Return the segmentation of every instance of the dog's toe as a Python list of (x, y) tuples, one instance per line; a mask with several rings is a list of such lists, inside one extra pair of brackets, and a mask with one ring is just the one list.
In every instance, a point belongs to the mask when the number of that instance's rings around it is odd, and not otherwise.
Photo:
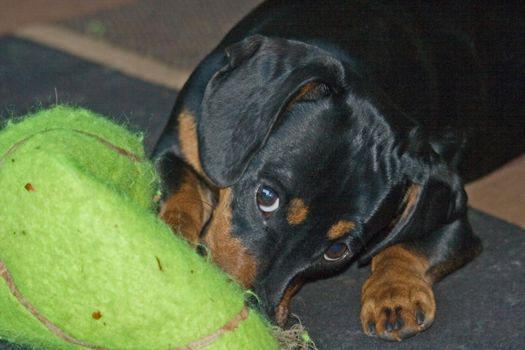
[(435, 302), (431, 286), (421, 279), (398, 281), (385, 281), (384, 278), (376, 279), (372, 276), (370, 281), (365, 285), (362, 300), (361, 320), (364, 332), (370, 336), (377, 336), (388, 341), (399, 341), (412, 336), (428, 328), (433, 323), (435, 312)]

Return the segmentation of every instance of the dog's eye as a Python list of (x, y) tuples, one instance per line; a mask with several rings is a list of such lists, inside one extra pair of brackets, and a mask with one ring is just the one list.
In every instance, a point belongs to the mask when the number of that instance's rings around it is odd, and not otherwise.
[(337, 261), (341, 259), (347, 255), (349, 251), (348, 247), (345, 243), (339, 242), (335, 242), (337, 243), (333, 243), (328, 249), (327, 248), (324, 254), (324, 259), (331, 262), (333, 261)]
[(270, 187), (265, 185), (261, 185), (258, 189), (257, 194), (257, 204), (259, 208), (262, 212), (267, 214), (271, 213), (275, 211), (279, 208), (279, 197), (276, 191)]

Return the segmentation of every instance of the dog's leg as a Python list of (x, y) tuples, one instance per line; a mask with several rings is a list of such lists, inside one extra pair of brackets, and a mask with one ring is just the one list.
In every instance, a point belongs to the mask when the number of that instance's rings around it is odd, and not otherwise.
[(204, 226), (210, 218), (213, 210), (214, 196), (212, 191), (194, 170), (173, 154), (164, 155), (159, 161), (159, 169), (165, 181), (166, 189), (167, 194), (163, 200), (160, 212), (160, 216), (176, 233), (180, 234), (184, 237), (192, 244), (198, 244), (201, 231)]
[(478, 239), (473, 235), (467, 220), (464, 218), (447, 225), (420, 241), (394, 245), (383, 250), (372, 259), (372, 274), (363, 286), (361, 298), (361, 321), (364, 332), (372, 336), (376, 335), (385, 340), (402, 340), (426, 329), (432, 324), (436, 311), (436, 306), (432, 286), (439, 279), (463, 265), (477, 255), (481, 250), (481, 245)]

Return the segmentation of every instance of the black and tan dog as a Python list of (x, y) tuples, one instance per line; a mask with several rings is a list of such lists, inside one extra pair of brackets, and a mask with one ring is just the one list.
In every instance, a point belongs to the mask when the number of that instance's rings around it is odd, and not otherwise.
[(456, 1), (439, 9), (429, 3), (415, 6), (413, 2), (383, 5), (375, 1), (300, 1), (267, 1), (239, 23), (199, 65), (179, 95), (168, 127), (155, 151), (167, 190), (160, 213), (169, 224), (180, 230), (192, 244), (205, 246), (213, 260), (245, 286), (254, 289), (269, 316), (282, 325), (288, 317), (288, 302), (304, 281), (337, 273), (358, 259), (362, 264), (371, 260), (372, 272), (362, 290), (361, 322), (365, 333), (390, 340), (401, 340), (427, 328), (433, 323), (436, 307), (432, 287), (436, 281), (474, 258), (482, 249), (468, 222), (463, 176), (471, 177), (470, 169), (481, 170), (481, 160), (500, 146), (487, 145), (493, 102), (503, 105), (506, 97), (492, 99), (486, 98), (500, 81), (516, 89), (524, 84), (502, 69), (491, 81), (486, 60), (496, 65), (504, 58), (476, 46), (476, 40), (482, 35), (479, 8)]

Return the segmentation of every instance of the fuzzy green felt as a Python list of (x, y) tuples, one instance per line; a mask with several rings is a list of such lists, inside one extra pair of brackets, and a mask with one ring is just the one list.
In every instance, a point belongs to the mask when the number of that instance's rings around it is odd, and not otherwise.
[(269, 332), (267, 323), (256, 313), (245, 308), (243, 291), (225, 275), (198, 255), (154, 215), (154, 198), (158, 190), (158, 179), (150, 162), (145, 159), (141, 137), (86, 110), (60, 106), (8, 124), (0, 133), (0, 338), (45, 349), (265, 349), (277, 349), (278, 345)]

